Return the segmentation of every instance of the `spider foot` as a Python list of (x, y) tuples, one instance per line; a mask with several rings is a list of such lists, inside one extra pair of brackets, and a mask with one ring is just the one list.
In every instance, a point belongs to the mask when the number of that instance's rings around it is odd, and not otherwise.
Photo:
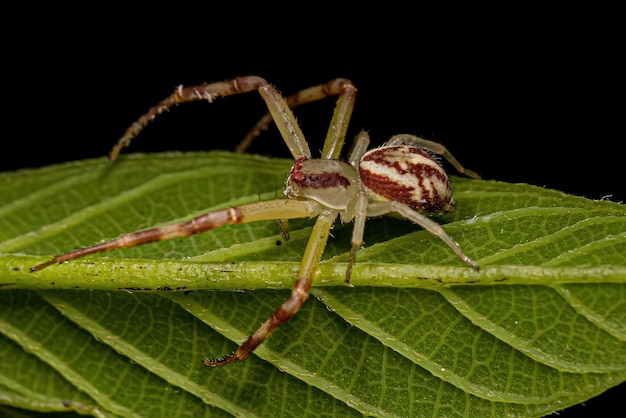
[(235, 351), (231, 353), (219, 358), (214, 359), (204, 358), (202, 363), (206, 366), (211, 367), (219, 367), (238, 362), (244, 360), (248, 356), (243, 357), (237, 352), (239, 351)]
[(216, 359), (203, 358), (203, 363), (205, 366), (212, 367), (219, 367), (238, 361), (238, 359), (233, 359), (234, 352), (230, 354)]
[(476, 271), (479, 271), (480, 269), (479, 265), (473, 260), (470, 258), (466, 256), (464, 258), (463, 256), (463, 261), (464, 261), (469, 265)]
[(51, 260), (37, 265), (30, 268), (30, 273), (35, 272), (43, 269), (56, 263), (58, 263), (57, 262), (56, 258), (55, 258)]
[(466, 175), (468, 177), (475, 179), (482, 179), (481, 175), (473, 170), (465, 169), (462, 172), (462, 174)]

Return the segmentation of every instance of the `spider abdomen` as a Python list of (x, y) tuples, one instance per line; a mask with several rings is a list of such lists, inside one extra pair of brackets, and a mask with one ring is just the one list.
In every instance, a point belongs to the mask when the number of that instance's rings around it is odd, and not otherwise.
[(368, 151), (363, 156), (359, 164), (359, 170), (362, 183), (372, 200), (383, 201), (391, 200), (403, 203), (415, 210), (424, 213), (435, 213), (454, 210), (454, 201), (449, 180), (443, 168), (434, 156), (428, 152), (418, 147), (403, 145), (386, 146)]

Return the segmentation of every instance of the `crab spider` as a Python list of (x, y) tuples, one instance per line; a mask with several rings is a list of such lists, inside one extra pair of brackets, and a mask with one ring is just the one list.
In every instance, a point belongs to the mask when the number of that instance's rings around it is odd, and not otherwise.
[[(212, 102), (215, 98), (258, 90), (270, 110), (238, 147), (241, 151), (273, 120), (295, 160), (288, 178), (283, 199), (263, 201), (203, 214), (185, 223), (163, 226), (122, 235), (116, 239), (66, 253), (31, 268), (33, 272), (49, 266), (92, 254), (200, 233), (225, 225), (268, 220), (280, 220), (285, 237), (287, 219), (317, 217), (303, 257), (291, 295), (235, 352), (216, 359), (203, 359), (206, 366), (221, 366), (244, 360), (276, 329), (295, 315), (308, 297), (314, 274), (323, 254), (332, 226), (339, 216), (344, 222), (354, 221), (349, 258), (344, 279), (349, 283), (357, 252), (362, 244), (366, 218), (392, 213), (408, 219), (439, 238), (472, 268), (478, 269), (477, 263), (467, 256), (439, 224), (429, 219), (427, 215), (454, 210), (454, 202), (448, 177), (433, 153), (441, 155), (460, 173), (476, 178), (478, 174), (464, 168), (442, 145), (408, 134), (396, 135), (381, 147), (367, 151), (370, 136), (364, 132), (358, 134), (347, 162), (339, 159), (355, 99), (356, 89), (349, 80), (340, 78), (306, 89), (286, 98), (264, 79), (251, 75), (231, 80), (188, 87), (179, 87), (174, 93), (154, 107), (132, 124), (111, 151), (111, 159), (116, 159), (120, 151), (154, 118), (176, 104), (199, 100)], [(320, 158), (315, 160), (290, 108), (329, 96), (338, 96), (334, 112)]]

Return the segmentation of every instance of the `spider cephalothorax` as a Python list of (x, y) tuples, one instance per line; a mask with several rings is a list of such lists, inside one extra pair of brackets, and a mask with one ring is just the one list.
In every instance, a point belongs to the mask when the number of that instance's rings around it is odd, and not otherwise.
[[(345, 279), (349, 283), (357, 252), (362, 245), (366, 217), (393, 214), (410, 220), (441, 239), (465, 262), (477, 270), (479, 266), (461, 250), (439, 225), (426, 216), (455, 209), (448, 176), (433, 154), (442, 155), (458, 172), (477, 178), (476, 173), (466, 169), (440, 144), (408, 134), (396, 135), (381, 147), (368, 151), (369, 137), (364, 131), (358, 134), (351, 152), (344, 162), (339, 157), (354, 104), (356, 89), (348, 79), (334, 79), (328, 83), (308, 88), (284, 99), (271, 84), (260, 77), (247, 76), (225, 81), (175, 89), (173, 94), (151, 109), (130, 126), (111, 152), (112, 160), (153, 118), (179, 103), (201, 100), (212, 101), (216, 98), (257, 90), (268, 105), (269, 114), (262, 118), (237, 148), (242, 151), (273, 120), (295, 160), (285, 188), (285, 198), (258, 202), (204, 214), (184, 223), (164, 226), (122, 235), (116, 239), (65, 253), (33, 267), (31, 271), (38, 271), (49, 266), (92, 254), (200, 233), (228, 224), (238, 224), (272, 219), (281, 221), (283, 235), (287, 237), (285, 225), (288, 219), (317, 217), (291, 295), (268, 320), (232, 353), (220, 358), (202, 360), (206, 366), (219, 366), (243, 360), (278, 327), (293, 317), (308, 297), (315, 271), (321, 259), (333, 224), (339, 215), (343, 221), (354, 221), (350, 252)], [(320, 158), (314, 159), (291, 110), (295, 106), (335, 95), (339, 96)]]
[(358, 195), (360, 188), (360, 181), (358, 173), (354, 166), (345, 161), (340, 160), (299, 158), (295, 163), (288, 178), (285, 194), (286, 198), (301, 199), (310, 199), (318, 202), (326, 207), (339, 210), (346, 222), (352, 219), (346, 212)]

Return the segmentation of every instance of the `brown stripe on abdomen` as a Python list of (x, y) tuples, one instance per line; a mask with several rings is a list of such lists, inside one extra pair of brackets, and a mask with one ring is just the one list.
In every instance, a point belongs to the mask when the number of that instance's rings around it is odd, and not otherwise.
[(361, 181), (373, 200), (389, 200), (401, 202), (415, 210), (428, 213), (435, 213), (445, 210), (449, 210), (453, 204), (449, 180), (443, 168), (433, 155), (417, 147), (405, 146), (390, 146), (371, 150), (364, 155), (359, 166)]

